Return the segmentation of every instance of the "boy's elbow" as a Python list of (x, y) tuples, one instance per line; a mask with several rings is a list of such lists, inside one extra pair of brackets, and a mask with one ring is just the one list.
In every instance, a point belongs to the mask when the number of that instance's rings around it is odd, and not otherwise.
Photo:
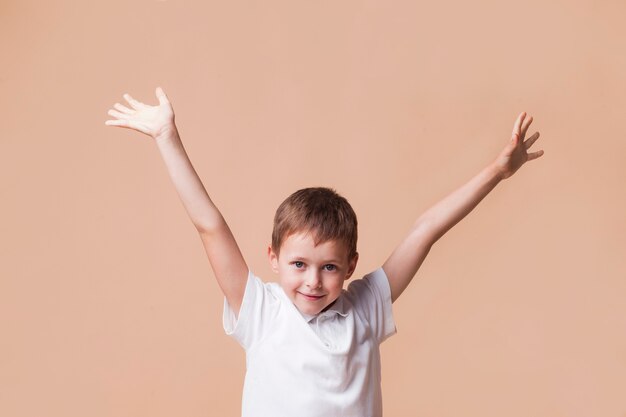
[(430, 247), (443, 235), (433, 222), (426, 221), (422, 219), (416, 221), (411, 230), (410, 235), (417, 246), (426, 246)]
[(219, 218), (201, 221), (197, 221), (193, 222), (194, 226), (195, 226), (198, 233), (205, 235), (212, 235), (217, 234), (224, 231), (224, 229), (228, 227), (226, 223), (220, 215)]

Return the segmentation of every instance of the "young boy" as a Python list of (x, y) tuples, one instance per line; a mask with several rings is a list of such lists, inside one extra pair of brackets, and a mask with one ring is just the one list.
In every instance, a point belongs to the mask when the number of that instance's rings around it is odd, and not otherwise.
[(538, 132), (523, 140), (533, 119), (522, 112), (515, 123), (512, 138), (495, 160), (467, 183), (420, 216), (407, 235), (382, 266), (361, 279), (352, 280), (345, 291), (343, 286), (353, 273), (357, 263), (357, 218), (348, 201), (329, 188), (309, 188), (297, 191), (284, 201), (277, 210), (268, 255), (273, 271), (278, 274), (279, 283), (264, 283), (250, 271), (225, 220), (211, 200), (191, 164), (176, 129), (172, 107), (162, 88), (156, 88), (159, 106), (146, 105), (125, 94), (130, 108), (118, 103), (107, 113), (115, 118), (105, 124), (134, 129), (154, 138), (173, 182), (192, 221), (199, 233), (218, 283), (224, 294), (223, 324), (226, 333), (234, 337), (245, 350), (247, 369), (244, 385), (242, 416), (292, 417), (313, 416), (382, 416), (379, 345), (396, 332), (391, 305), (407, 287), (434, 243), (467, 214), (502, 180), (511, 176), (527, 161), (540, 157), (544, 151), (526, 152), (539, 137)]

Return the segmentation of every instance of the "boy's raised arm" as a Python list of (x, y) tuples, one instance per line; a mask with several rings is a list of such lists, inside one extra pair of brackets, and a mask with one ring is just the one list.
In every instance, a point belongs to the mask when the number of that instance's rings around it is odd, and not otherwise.
[(159, 87), (155, 90), (159, 101), (159, 106), (150, 106), (133, 99), (128, 93), (123, 96), (129, 102), (130, 108), (118, 103), (107, 113), (117, 120), (106, 120), (106, 125), (123, 127), (133, 129), (150, 136), (154, 139), (164, 161), (171, 179), (191, 220), (198, 230), (217, 281), (234, 312), (238, 313), (245, 290), (248, 274), (248, 268), (232, 233), (220, 212), (211, 200), (190, 161), (184, 148), (175, 124), (173, 108), (163, 90)]
[(512, 138), (496, 159), (468, 182), (429, 209), (417, 219), (406, 238), (400, 243), (383, 265), (383, 269), (388, 277), (391, 290), (392, 302), (396, 300), (409, 284), (419, 268), (435, 242), (476, 207), (481, 200), (502, 180), (511, 176), (526, 162), (537, 158), (544, 154), (542, 150), (532, 153), (526, 152), (539, 137), (539, 131), (524, 141), (525, 135), (532, 120), (532, 116), (525, 120), (526, 113), (522, 112), (514, 124)]

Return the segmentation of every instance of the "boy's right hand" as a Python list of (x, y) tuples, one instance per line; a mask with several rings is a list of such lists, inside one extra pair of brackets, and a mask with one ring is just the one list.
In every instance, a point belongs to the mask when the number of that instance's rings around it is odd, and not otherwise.
[(151, 106), (138, 101), (133, 98), (128, 94), (123, 95), (131, 107), (129, 108), (116, 102), (113, 107), (117, 110), (111, 109), (108, 112), (109, 116), (114, 116), (115, 120), (106, 120), (105, 124), (111, 126), (116, 126), (133, 129), (150, 136), (155, 139), (167, 133), (175, 128), (173, 109), (166, 95), (161, 87), (156, 87), (156, 95), (159, 101), (159, 105), (155, 106)]

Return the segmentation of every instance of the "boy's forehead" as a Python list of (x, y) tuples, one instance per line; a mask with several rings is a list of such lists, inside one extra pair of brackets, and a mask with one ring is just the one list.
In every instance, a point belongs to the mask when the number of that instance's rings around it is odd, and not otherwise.
[(281, 244), (281, 252), (284, 250), (289, 250), (293, 251), (306, 250), (317, 253), (330, 252), (336, 253), (343, 256), (347, 251), (347, 244), (341, 240), (333, 239), (325, 241), (315, 242), (317, 237), (314, 231), (302, 231), (300, 232), (295, 232), (286, 237)]
[(286, 236), (283, 242), (291, 241), (289, 242), (300, 242), (305, 243), (316, 246), (324, 244), (330, 244), (339, 246), (345, 243), (338, 239), (328, 239), (324, 241), (316, 241), (319, 239), (317, 230), (301, 230), (299, 231), (295, 231)]

